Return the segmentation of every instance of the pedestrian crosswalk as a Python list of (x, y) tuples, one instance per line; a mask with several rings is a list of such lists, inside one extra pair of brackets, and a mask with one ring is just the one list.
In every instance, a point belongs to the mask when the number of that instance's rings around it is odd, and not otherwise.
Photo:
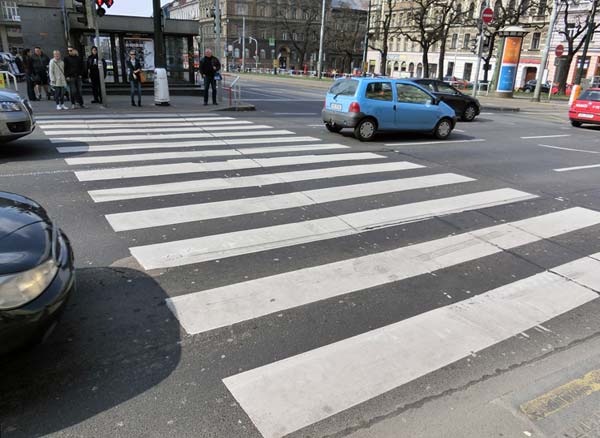
[[(404, 161), (379, 150), (355, 152), (349, 144), (333, 143), (256, 122), (212, 114), (154, 115), (125, 114), (87, 117), (71, 115), (41, 118), (39, 124), (116, 234), (124, 236), (144, 230), (144, 240), (128, 249), (144, 271), (178, 269), (193, 273), (196, 266), (232, 259), (244, 270), (253, 270), (246, 261), (259, 254), (277, 254), (281, 251), (302, 252), (304, 247), (322, 244), (328, 260), (307, 261), (308, 265), (279, 271), (272, 266), (261, 266), (259, 276), (214, 287), (202, 287), (202, 277), (193, 282), (199, 287), (169, 296), (166, 303), (188, 335), (201, 335), (351, 295), (400, 284), (425, 274), (436, 274), (443, 285), (444, 270), (586, 230), (600, 231), (600, 212), (570, 205), (513, 217), (509, 211), (528, 209), (527, 204), (541, 200), (539, 195), (416, 162)], [(600, 284), (600, 243), (597, 249), (523, 278), (506, 277), (504, 284), (446, 305), (439, 303), (424, 312), (284, 358), (266, 358), (263, 365), (223, 377), (223, 383), (264, 438), (278, 438), (311, 426), (381, 395), (599, 298)], [(490, 220), (441, 237), (421, 238), (382, 249), (368, 248), (359, 256), (335, 249), (342, 239), (390, 231), (418, 221), (431, 221), (435, 218), (471, 217), (477, 211)], [(163, 234), (160, 229), (188, 224), (186, 231)], [(485, 212), (493, 208), (507, 216), (492, 220)], [(217, 232), (207, 231), (203, 224), (216, 224)], [(411, 291), (417, 300), (419, 291)]]

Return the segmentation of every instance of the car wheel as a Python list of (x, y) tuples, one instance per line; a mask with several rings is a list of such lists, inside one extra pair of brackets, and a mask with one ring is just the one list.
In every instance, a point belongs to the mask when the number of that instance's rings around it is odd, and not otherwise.
[(361, 141), (369, 141), (373, 139), (376, 133), (377, 129), (377, 123), (375, 119), (371, 118), (365, 118), (358, 123), (354, 130), (354, 135)]
[(343, 128), (342, 126), (331, 123), (325, 123), (325, 126), (328, 131), (334, 133), (340, 133)]
[(581, 127), (582, 125), (582, 123), (581, 122), (572, 120), (571, 123), (572, 126), (575, 127)]
[(470, 122), (474, 120), (477, 114), (477, 110), (475, 106), (471, 104), (466, 107), (461, 118), (464, 121)]
[(442, 118), (438, 123), (434, 129), (433, 135), (438, 139), (446, 139), (451, 133), (453, 128), (451, 119), (446, 118)]
[(531, 93), (532, 90), (529, 88), (525, 88), (524, 92), (527, 93)]

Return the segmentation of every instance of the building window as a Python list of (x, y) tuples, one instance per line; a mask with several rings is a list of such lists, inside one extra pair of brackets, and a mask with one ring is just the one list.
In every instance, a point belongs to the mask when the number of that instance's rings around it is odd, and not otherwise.
[(446, 75), (447, 76), (453, 76), (454, 70), (454, 62), (448, 62), (447, 70)]
[(535, 32), (534, 34), (533, 32), (530, 49), (533, 50), (539, 50), (540, 46), (540, 41), (541, 35), (539, 32)]
[(261, 49), (260, 52), (260, 59), (264, 60), (265, 58), (266, 60), (266, 51), (263, 49)]
[(470, 34), (466, 34), (464, 35), (463, 44), (463, 49), (469, 49), (470, 37), (471, 39)]
[(263, 5), (259, 5), (257, 8), (257, 15), (260, 17), (265, 17), (265, 7)]
[(450, 48), (453, 49), (457, 49), (458, 38), (458, 34), (453, 34), (452, 36)]
[(17, 3), (14, 1), (0, 1), (0, 18), (9, 21), (20, 21), (20, 17), (19, 15)]
[(287, 41), (289, 36), (288, 32), (284, 31), (283, 33), (282, 31), (282, 40)]
[(463, 79), (467, 81), (469, 81), (471, 80), (471, 76), (473, 64), (471, 63), (465, 63), (464, 71), (463, 75)]
[(237, 3), (236, 6), (236, 15), (248, 15), (248, 4), (242, 3)]
[(475, 5), (472, 1), (469, 6), (468, 17), (470, 20), (474, 19)]

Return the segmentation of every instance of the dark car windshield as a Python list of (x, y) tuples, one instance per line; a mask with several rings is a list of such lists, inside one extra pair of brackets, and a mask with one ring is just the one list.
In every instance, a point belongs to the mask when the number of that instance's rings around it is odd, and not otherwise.
[(335, 82), (329, 90), (329, 93), (336, 95), (354, 96), (358, 87), (358, 81), (350, 79), (346, 79)]
[(586, 90), (579, 96), (578, 100), (595, 101), (597, 102), (600, 101), (600, 90)]

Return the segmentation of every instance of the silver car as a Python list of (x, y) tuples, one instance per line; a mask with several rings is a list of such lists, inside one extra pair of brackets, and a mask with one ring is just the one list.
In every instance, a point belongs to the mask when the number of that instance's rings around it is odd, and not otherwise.
[(23, 99), (16, 93), (7, 91), (0, 91), (0, 144), (22, 137), (31, 133), (35, 128), (35, 121), (32, 108), (27, 100)]

